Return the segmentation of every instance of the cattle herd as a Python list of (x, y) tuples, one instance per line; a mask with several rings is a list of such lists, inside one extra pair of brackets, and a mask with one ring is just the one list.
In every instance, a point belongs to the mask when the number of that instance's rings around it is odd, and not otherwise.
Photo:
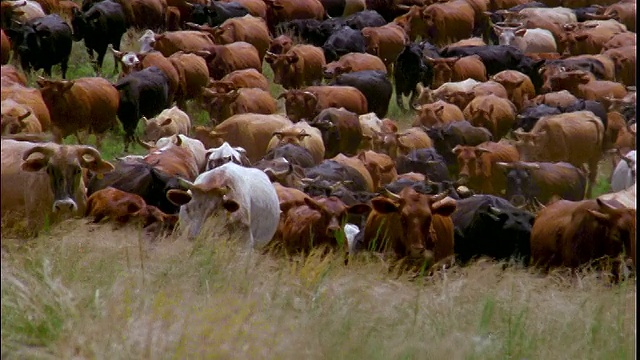
[[(349, 252), (372, 251), (429, 266), (463, 263), (482, 255), (501, 260), (513, 258), (544, 269), (561, 266), (573, 268), (607, 257), (635, 267), (635, 198), (636, 66), (635, 1), (525, 0), (97, 0), (2, 0), (2, 222), (7, 228), (24, 219), (31, 235), (68, 213), (89, 217), (90, 221), (138, 222), (150, 231), (184, 230), (191, 239), (210, 230), (205, 223), (216, 218), (216, 227), (238, 232), (248, 246), (265, 247), (287, 254), (304, 253), (321, 246)], [(123, 129), (122, 148), (127, 153), (133, 143), (143, 146), (149, 153), (105, 161), (100, 154), (104, 136), (120, 123)], [(72, 43), (83, 41), (97, 76), (67, 79)], [(592, 198), (601, 164), (611, 167), (609, 193)], [(209, 126), (195, 126), (186, 111), (188, 103), (209, 113)], [(113, 83), (101, 76), (104, 57), (113, 55), (118, 79)], [(122, 52), (120, 44), (130, 29), (139, 48), (139, 52)], [(274, 95), (262, 65), (285, 90)], [(402, 112), (414, 118), (409, 126), (386, 116)], [(30, 88), (25, 75), (44, 70)], [(62, 80), (51, 79), (52, 67), (60, 65)], [(87, 134), (96, 135), (96, 147), (86, 146)], [(62, 145), (70, 134), (77, 138), (79, 145)], [(392, 100), (399, 109), (389, 112)]]

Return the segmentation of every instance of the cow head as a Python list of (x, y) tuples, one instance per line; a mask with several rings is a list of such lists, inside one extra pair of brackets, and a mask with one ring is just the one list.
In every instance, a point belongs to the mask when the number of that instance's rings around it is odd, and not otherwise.
[(308, 91), (298, 90), (290, 90), (283, 93), (277, 99), (285, 98), (285, 105), (287, 117), (293, 122), (297, 122), (301, 120), (309, 120), (316, 116), (316, 106), (318, 102), (316, 95)]
[(226, 163), (231, 162), (244, 166), (251, 166), (250, 162), (246, 156), (246, 150), (241, 147), (233, 147), (226, 141), (218, 148), (209, 149), (206, 154), (207, 161), (206, 170), (207, 171), (223, 165)]
[(430, 87), (424, 87), (421, 82), (416, 85), (416, 93), (418, 94), (415, 99), (413, 104), (414, 108), (422, 104), (429, 104), (435, 102), (436, 100)]
[(526, 26), (520, 23), (520, 25), (516, 27), (503, 27), (498, 25), (494, 25), (493, 29), (499, 40), (499, 45), (513, 45), (514, 41), (517, 37), (523, 37), (527, 31)]
[(280, 35), (270, 41), (270, 45), (268, 49), (268, 53), (279, 54), (284, 54), (288, 52), (293, 46), (293, 41), (290, 36), (284, 35)]
[(143, 116), (141, 120), (142, 120), (145, 128), (142, 135), (141, 140), (147, 142), (154, 142), (161, 138), (172, 134), (167, 133), (167, 128), (171, 126), (174, 122), (173, 118), (168, 117), (164, 119), (160, 119), (156, 118), (150, 120)]
[(311, 136), (311, 134), (309, 134), (303, 129), (298, 129), (292, 128), (290, 129), (281, 131), (277, 131), (272, 134), (277, 140), (276, 145), (274, 146), (279, 146), (287, 144), (302, 146), (302, 143), (305, 138)]
[[(311, 209), (316, 211), (320, 214), (320, 218), (316, 221), (315, 228), (324, 230), (324, 234), (314, 234), (333, 243), (340, 237), (344, 240), (343, 226), (347, 221), (347, 217), (349, 213), (356, 214), (368, 213), (371, 209), (367, 204), (358, 204), (351, 206), (346, 206), (339, 198), (332, 196), (327, 197), (322, 197), (310, 198), (308, 197), (304, 199), (306, 205)], [(348, 251), (348, 243), (344, 241), (345, 250)]]
[(414, 110), (418, 111), (416, 118), (414, 122), (414, 126), (419, 124), (428, 128), (439, 124), (443, 114), (445, 107), (446, 103), (442, 100), (438, 100), (437, 102), (429, 104), (424, 104), (419, 106), (413, 105)]
[[(84, 211), (81, 207), (85, 204), (86, 198), (82, 176), (82, 167), (100, 175), (114, 170), (113, 164), (102, 160), (100, 153), (92, 147), (75, 145), (46, 145), (35, 146), (23, 154), (21, 169), (28, 172), (39, 172), (43, 169), (49, 179), (51, 192), (53, 196), (53, 205), (52, 212), (56, 213)], [(77, 197), (80, 190), (82, 197)]]
[(152, 30), (146, 30), (144, 34), (140, 37), (138, 42), (140, 43), (140, 53), (145, 53), (150, 52), (154, 50), (154, 46), (157, 40), (156, 35)]
[(202, 96), (204, 100), (210, 116), (215, 122), (220, 122), (233, 115), (233, 105), (241, 92), (234, 90), (227, 92), (215, 92), (207, 88), (202, 88)]
[(551, 91), (555, 91), (566, 90), (573, 94), (580, 94), (579, 86), (583, 85), (588, 83), (594, 79), (593, 75), (591, 73), (579, 70), (575, 70), (573, 71), (568, 71), (560, 72), (554, 75), (549, 78), (549, 88), (543, 87), (543, 91), (547, 92)]
[(387, 246), (395, 248), (397, 254), (417, 258), (422, 258), (430, 256), (429, 251), (435, 247), (435, 240), (431, 225), (433, 215), (450, 216), (456, 209), (456, 201), (446, 197), (447, 193), (443, 193), (435, 195), (427, 195), (416, 192), (412, 187), (406, 187), (398, 194), (387, 192), (389, 197), (377, 197), (371, 200), (372, 208), (379, 214), (393, 216), (387, 221), (394, 224), (393, 229), (402, 233), (394, 234), (395, 238), (399, 240), (400, 244), (388, 244)]
[(209, 89), (214, 93), (226, 93), (230, 92), (234, 90), (238, 90), (238, 87), (232, 81), (220, 80), (216, 80), (212, 78), (210, 78), (207, 87)]
[(446, 102), (458, 106), (459, 109), (465, 109), (468, 104), (476, 97), (476, 93), (473, 91), (464, 92), (466, 91), (456, 91), (450, 93), (444, 94), (443, 99)]
[(470, 112), (471, 116), (468, 120), (471, 124), (477, 127), (483, 127), (489, 129), (495, 135), (496, 125), (493, 120), (493, 114), (495, 107), (493, 103), (491, 103), (487, 106), (487, 102), (479, 103), (479, 106), (470, 108)]
[(505, 197), (516, 207), (522, 208), (528, 204), (531, 199), (532, 179), (532, 172), (541, 168), (538, 163), (517, 162), (511, 163), (498, 162), (497, 161), (496, 166), (504, 170), (506, 175), (506, 192)]
[(100, 11), (92, 11), (88, 14), (83, 12), (77, 8), (72, 8), (72, 17), (71, 21), (72, 31), (72, 39), (75, 41), (80, 41), (94, 28), (98, 26), (97, 22), (99, 21), (100, 16), (102, 16)]
[(597, 199), (596, 201), (599, 208), (595, 210), (589, 209), (587, 211), (597, 223), (607, 229), (606, 247), (607, 247), (606, 253), (611, 255), (618, 254), (624, 249), (627, 255), (631, 257), (634, 265), (636, 264), (636, 210), (627, 208), (617, 208), (603, 199)]
[(453, 72), (453, 68), (456, 62), (461, 59), (461, 57), (447, 58), (436, 59), (429, 57), (425, 57), (426, 62), (432, 66), (434, 73), (434, 77), (433, 81), (431, 85), (434, 88), (438, 88), (443, 84), (452, 80)]
[(133, 72), (142, 70), (143, 66), (142, 61), (147, 54), (137, 54), (133, 52), (124, 52), (113, 49), (112, 45), (109, 44), (108, 48), (113, 54), (115, 59), (121, 63), (122, 67), (122, 71), (118, 78), (120, 79)]
[(518, 151), (522, 160), (527, 161), (536, 161), (537, 157), (538, 142), (540, 142), (540, 138), (546, 135), (546, 131), (540, 131), (535, 133), (527, 132), (522, 131), (522, 129), (518, 129), (513, 131), (516, 141), (514, 145)]
[[(370, 174), (374, 184), (375, 189), (382, 187), (382, 178), (384, 174), (391, 172), (395, 170), (395, 164), (392, 159), (388, 157), (389, 162), (385, 165), (381, 164), (377, 161), (371, 156), (367, 156), (367, 151), (362, 151), (358, 153), (357, 157), (364, 165), (367, 170)], [(378, 154), (379, 158), (380, 157), (385, 155)]]
[(459, 183), (465, 183), (470, 180), (479, 177), (486, 177), (490, 176), (489, 160), (484, 157), (483, 154), (492, 152), (490, 150), (477, 146), (468, 146), (458, 145), (451, 150), (457, 157), (459, 168)]
[(296, 77), (300, 75), (295, 72), (296, 65), (300, 59), (297, 53), (290, 51), (285, 54), (276, 54), (267, 52), (265, 56), (265, 61), (270, 64), (274, 74), (274, 82), (281, 85), (286, 88), (290, 88), (295, 76)]
[(2, 102), (1, 108), (2, 112), (1, 119), (1, 134), (4, 135), (17, 134), (22, 132), (28, 127), (28, 123), (24, 121), (33, 114), (32, 113), (31, 109), (15, 102), (15, 101), (9, 99)]
[(323, 76), (328, 79), (333, 79), (344, 73), (349, 73), (352, 71), (352, 67), (349, 65), (344, 65), (339, 61), (334, 61), (329, 63), (323, 67)]
[(275, 182), (287, 187), (296, 188), (301, 188), (302, 184), (301, 179), (304, 178), (304, 171), (300, 166), (293, 164), (283, 157), (278, 157), (271, 160), (264, 159), (253, 165), (253, 167), (260, 169), (269, 177), (270, 181)]

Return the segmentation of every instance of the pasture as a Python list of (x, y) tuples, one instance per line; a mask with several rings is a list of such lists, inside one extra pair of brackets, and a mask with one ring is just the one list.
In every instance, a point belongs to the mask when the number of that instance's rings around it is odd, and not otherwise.
[[(342, 253), (315, 253), (292, 260), (248, 250), (227, 237), (206, 231), (192, 242), (176, 234), (150, 241), (139, 228), (88, 224), (86, 219), (70, 219), (45, 229), (39, 237), (25, 241), (12, 229), (2, 229), (2, 358), (13, 359), (372, 359), (633, 359), (636, 351), (636, 289), (635, 276), (613, 286), (602, 273), (586, 267), (574, 274), (560, 270), (543, 276), (536, 270), (483, 259), (464, 267), (457, 266), (425, 276), (395, 273), (384, 258), (369, 254), (358, 254), (345, 266)], [(94, 75), (83, 44), (74, 42), (68, 78)], [(100, 151), (107, 161), (123, 154), (121, 129), (115, 130), (106, 138)], [(610, 162), (603, 161), (593, 197), (609, 191)], [(389, 117), (408, 128), (413, 113), (402, 113), (391, 100)], [(190, 104), (188, 113), (196, 125), (208, 125), (207, 113)], [(107, 55), (102, 73), (112, 82), (113, 56)], [(145, 150), (135, 143), (129, 154), (144, 154)], [(137, 48), (124, 35), (123, 50)], [(270, 90), (276, 97), (283, 89), (274, 84)], [(264, 73), (272, 80), (271, 70), (265, 62)], [(36, 75), (31, 73), (28, 83), (34, 87)], [(77, 140), (71, 135), (64, 142), (73, 143)], [(61, 78), (56, 66), (53, 78)], [(95, 146), (93, 135), (88, 143)]]

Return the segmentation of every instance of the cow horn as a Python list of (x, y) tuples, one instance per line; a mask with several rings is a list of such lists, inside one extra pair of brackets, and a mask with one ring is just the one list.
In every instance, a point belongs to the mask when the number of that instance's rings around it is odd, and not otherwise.
[(389, 189), (385, 188), (384, 189), (383, 193), (389, 198), (397, 201), (401, 199), (402, 198), (398, 195), (390, 191)]
[(540, 165), (536, 163), (520, 163), (521, 167), (526, 168), (524, 169), (536, 170), (540, 169)]
[(77, 156), (81, 163), (81, 165), (85, 165), (86, 164), (86, 160), (84, 160), (84, 156), (87, 155), (91, 156), (95, 161), (99, 161), (102, 160), (101, 154), (98, 151), (98, 150), (92, 147), (88, 146), (82, 146), (77, 149)]
[(272, 53), (274, 52), (266, 51), (265, 55), (269, 56), (273, 56), (277, 57), (278, 54)]
[(26, 110), (28, 111), (24, 114), (18, 117), (18, 121), (22, 121), (27, 118), (32, 114), (31, 110)]
[(496, 162), (495, 165), (500, 168), (509, 169), (513, 168), (513, 164), (504, 162)]
[(22, 160), (25, 161), (33, 154), (35, 153), (39, 153), (43, 155), (44, 157), (43, 161), (48, 162), (49, 158), (54, 154), (54, 150), (50, 148), (43, 146), (38, 146), (26, 151), (23, 155)]
[(411, 105), (413, 109), (417, 111), (421, 111), (423, 109), (424, 105), (417, 105), (413, 101)]
[(527, 133), (521, 130), (521, 128), (518, 129), (513, 131), (513, 134), (519, 136), (525, 135), (529, 133)]
[(446, 197), (447, 197), (450, 191), (450, 189), (447, 189), (447, 190), (432, 196), (431, 201), (432, 204), (442, 200)]
[(149, 143), (145, 142), (141, 140), (137, 137), (136, 136), (136, 141), (144, 148), (148, 150), (152, 149), (154, 146)]
[(300, 179), (300, 182), (306, 185), (313, 183), (315, 180), (316, 179), (308, 178), (304, 178)]
[(488, 209), (492, 214), (497, 216), (503, 213), (503, 211), (498, 208), (494, 206), (489, 206)]
[(533, 199), (534, 203), (538, 209), (543, 209), (547, 207), (541, 203), (535, 196)]
[(178, 184), (183, 187), (190, 190), (191, 189), (193, 188), (194, 184), (188, 180), (181, 177), (178, 177), (177, 180), (178, 180)]
[(304, 90), (303, 95), (310, 96), (315, 100), (317, 100), (317, 99), (316, 95), (311, 92), (307, 91), (305, 91)]

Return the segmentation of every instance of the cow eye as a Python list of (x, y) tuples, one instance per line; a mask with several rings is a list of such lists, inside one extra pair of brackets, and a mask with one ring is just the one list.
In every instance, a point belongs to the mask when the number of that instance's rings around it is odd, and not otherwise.
[(46, 170), (47, 174), (51, 175), (53, 174), (53, 170), (50, 166), (46, 168)]

